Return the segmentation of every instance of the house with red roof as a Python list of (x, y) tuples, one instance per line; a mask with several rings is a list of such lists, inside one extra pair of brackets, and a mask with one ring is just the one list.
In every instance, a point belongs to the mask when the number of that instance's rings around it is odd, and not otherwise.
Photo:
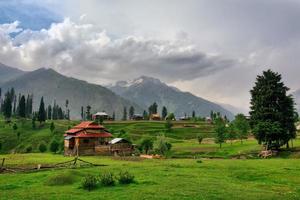
[(96, 122), (88, 121), (84, 121), (70, 129), (65, 132), (64, 137), (64, 154), (69, 156), (84, 155), (104, 155), (110, 153), (110, 147), (109, 142), (113, 135), (101, 125)]

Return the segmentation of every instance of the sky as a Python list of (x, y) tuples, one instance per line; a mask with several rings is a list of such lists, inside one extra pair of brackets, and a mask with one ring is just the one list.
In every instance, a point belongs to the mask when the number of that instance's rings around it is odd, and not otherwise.
[(300, 53), (300, 0), (150, 0), (47, 0), (43, 1), (31, 0), (0, 0), (0, 62), (25, 70), (33, 70), (41, 67), (52, 68), (63, 74), (95, 83), (105, 85), (121, 80), (133, 79), (143, 75), (157, 78), (184, 91), (188, 91), (212, 101), (232, 105), (247, 110), (249, 106), (249, 91), (253, 86), (257, 75), (261, 74), (263, 70), (270, 69), (281, 73), (286, 84), (293, 91), (300, 88), (299, 73)]

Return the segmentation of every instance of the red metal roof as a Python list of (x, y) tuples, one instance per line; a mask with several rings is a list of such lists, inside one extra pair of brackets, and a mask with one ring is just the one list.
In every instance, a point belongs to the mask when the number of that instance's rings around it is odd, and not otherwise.
[(108, 138), (112, 137), (112, 134), (105, 132), (101, 133), (95, 133), (91, 134), (85, 133), (80, 133), (73, 137), (85, 138), (90, 137), (106, 138)]
[(104, 127), (92, 121), (84, 121), (86, 122), (82, 122), (74, 127), (74, 128), (85, 129), (104, 129)]
[(66, 131), (66, 133), (70, 133), (73, 134), (81, 131), (84, 129), (77, 129), (73, 128), (71, 129)]

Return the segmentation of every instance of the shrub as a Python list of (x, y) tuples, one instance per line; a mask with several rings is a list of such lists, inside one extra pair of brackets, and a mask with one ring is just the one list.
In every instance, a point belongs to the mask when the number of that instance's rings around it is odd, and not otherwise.
[(44, 143), (40, 143), (39, 146), (39, 151), (42, 152), (42, 153), (47, 151), (47, 147)]
[(201, 134), (199, 134), (198, 136), (197, 134), (197, 139), (199, 144), (201, 144), (204, 138), (205, 137)]
[(25, 152), (28, 153), (32, 152), (33, 149), (32, 146), (28, 146), (27, 148), (26, 146)]
[(82, 184), (82, 188), (87, 190), (90, 191), (96, 188), (97, 186), (97, 182), (98, 182), (96, 177), (92, 175), (88, 175), (83, 179)]
[(202, 163), (204, 161), (200, 160), (195, 161), (198, 163)]
[(113, 186), (115, 183), (115, 181), (112, 173), (110, 172), (106, 172), (100, 175), (100, 181), (103, 186)]
[(120, 184), (129, 184), (133, 182), (134, 180), (134, 175), (131, 174), (127, 171), (121, 171), (119, 174), (118, 180)]
[(47, 180), (46, 185), (53, 186), (62, 185), (66, 185), (73, 184), (75, 181), (75, 177), (71, 174), (59, 174), (55, 175), (51, 177)]
[(59, 147), (59, 143), (55, 140), (53, 140), (50, 145), (50, 150), (51, 152), (56, 153), (58, 151)]

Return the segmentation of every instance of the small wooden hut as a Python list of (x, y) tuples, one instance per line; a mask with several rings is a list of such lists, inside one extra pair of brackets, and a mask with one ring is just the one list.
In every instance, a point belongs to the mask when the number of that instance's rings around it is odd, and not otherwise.
[(103, 126), (98, 124), (99, 123), (89, 121), (85, 121), (80, 123), (80, 124), (65, 132), (64, 137), (65, 135), (64, 142), (64, 154), (73, 156), (78, 155), (87, 155), (104, 154), (109, 152), (109, 139), (113, 135), (107, 131)]

